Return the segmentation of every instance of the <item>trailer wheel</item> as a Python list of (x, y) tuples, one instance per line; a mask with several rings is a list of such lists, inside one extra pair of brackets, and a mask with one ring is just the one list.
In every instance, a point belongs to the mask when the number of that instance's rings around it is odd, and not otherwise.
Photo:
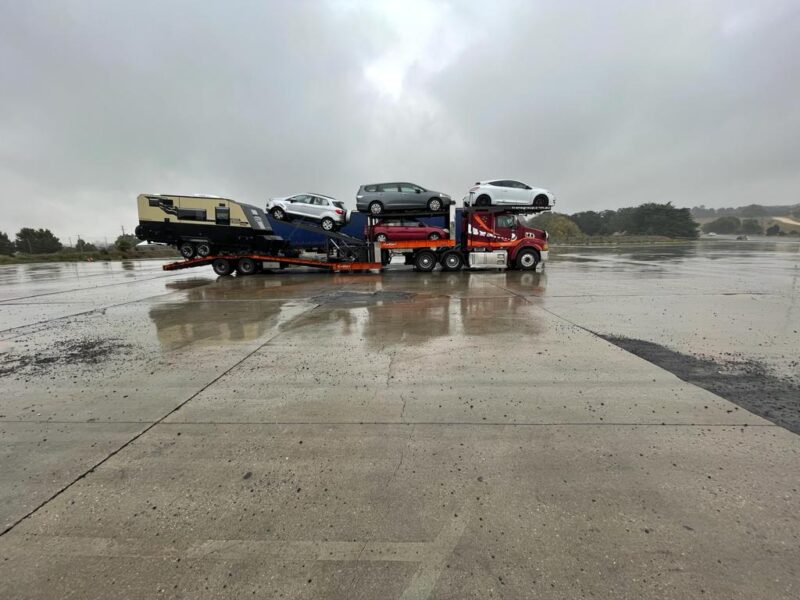
[(530, 271), (535, 270), (539, 261), (539, 255), (537, 251), (532, 249), (524, 249), (517, 255), (515, 263), (518, 269)]
[(381, 263), (384, 267), (390, 264), (392, 259), (391, 251), (387, 250), (381, 250)]
[(186, 259), (190, 259), (194, 257), (196, 253), (195, 246), (189, 242), (184, 242), (179, 245), (179, 251), (182, 256)]
[(212, 253), (212, 249), (210, 243), (201, 243), (196, 245), (196, 252), (199, 257), (207, 257)]
[(417, 271), (424, 272), (430, 272), (435, 268), (437, 260), (436, 261), (436, 256), (433, 252), (425, 250), (417, 253), (414, 257), (414, 265)]
[(251, 275), (256, 272), (256, 264), (254, 260), (247, 257), (243, 257), (238, 260), (236, 267), (236, 271), (238, 275), (244, 276)]
[(461, 269), (463, 265), (463, 259), (460, 253), (455, 251), (445, 252), (440, 261), (443, 271), (457, 271)]
[(369, 204), (368, 209), (371, 215), (380, 215), (383, 211), (383, 207), (382, 202), (374, 201)]
[(442, 203), (441, 199), (433, 197), (428, 202), (428, 209), (433, 212), (437, 212), (442, 210)]
[(216, 258), (212, 263), (212, 267), (215, 273), (220, 276), (226, 276), (231, 274), (233, 268), (230, 261), (224, 258)]

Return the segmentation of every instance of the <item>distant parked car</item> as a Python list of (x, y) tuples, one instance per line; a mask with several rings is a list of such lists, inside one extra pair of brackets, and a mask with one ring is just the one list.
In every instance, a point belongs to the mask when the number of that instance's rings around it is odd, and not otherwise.
[(366, 185), (362, 185), (357, 192), (356, 202), (357, 210), (374, 215), (379, 215), (390, 210), (428, 210), (434, 212), (445, 210), (452, 202), (451, 196), (439, 192), (426, 189), (421, 186), (410, 183), (394, 182)]
[(332, 231), (346, 224), (348, 219), (348, 213), (343, 202), (330, 197), (319, 194), (299, 194), (293, 196), (270, 199), (267, 205), (267, 210), (271, 216), (277, 220), (286, 221), (297, 218), (315, 221), (319, 222), (322, 228), (327, 231)]
[(545, 208), (553, 205), (555, 201), (553, 194), (547, 190), (533, 187), (515, 180), (487, 180), (478, 182), (469, 190), (469, 194), (464, 200), (466, 206), (528, 206)]
[(444, 228), (428, 225), (418, 220), (410, 219), (388, 219), (379, 223), (373, 227), (373, 235), (375, 240), (383, 242), (388, 241), (429, 240), (449, 239), (449, 231)]

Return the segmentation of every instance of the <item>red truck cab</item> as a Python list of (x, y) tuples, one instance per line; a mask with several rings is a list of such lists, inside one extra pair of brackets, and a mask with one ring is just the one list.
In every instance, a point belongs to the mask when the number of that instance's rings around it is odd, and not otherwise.
[(526, 269), (535, 268), (536, 264), (548, 259), (549, 244), (547, 231), (528, 227), (519, 214), (477, 210), (464, 213), (466, 224), (466, 242), (467, 250), (483, 250), (487, 251), (506, 250), (508, 254), (508, 266)]

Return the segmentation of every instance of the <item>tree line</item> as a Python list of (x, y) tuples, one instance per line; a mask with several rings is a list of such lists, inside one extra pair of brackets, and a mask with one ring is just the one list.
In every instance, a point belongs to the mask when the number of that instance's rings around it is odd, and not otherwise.
[(691, 213), (695, 218), (730, 217), (749, 218), (779, 216), (791, 216), (795, 218), (800, 218), (800, 204), (792, 205), (767, 206), (755, 204), (751, 204), (746, 206), (738, 207), (708, 208), (703, 205), (692, 208)]
[(567, 215), (552, 213), (545, 213), (535, 218), (533, 225), (545, 228), (554, 239), (566, 239), (584, 236), (602, 236), (623, 234), (630, 235), (661, 236), (673, 238), (686, 238), (693, 239), (698, 237), (698, 225), (693, 219), (689, 209), (676, 207), (671, 204), (646, 203), (636, 207), (624, 208), (617, 210), (585, 211)]
[[(5, 232), (0, 231), (0, 255), (12, 255), (16, 253), (27, 254), (49, 254), (61, 252), (65, 248), (60, 240), (48, 229), (21, 228), (13, 242)], [(113, 244), (117, 250), (124, 252), (133, 248), (138, 241), (133, 235), (120, 235)], [(80, 252), (93, 252), (98, 251), (98, 247), (78, 237), (74, 250)]]

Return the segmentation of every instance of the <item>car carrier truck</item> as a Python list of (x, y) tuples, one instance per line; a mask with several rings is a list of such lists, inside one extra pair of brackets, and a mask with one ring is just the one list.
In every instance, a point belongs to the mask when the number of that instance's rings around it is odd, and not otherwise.
[[(181, 269), (210, 264), (218, 275), (226, 275), (235, 271), (243, 276), (263, 269), (282, 268), (294, 265), (337, 271), (378, 270), (388, 266), (393, 255), (403, 254), (406, 264), (413, 265), (416, 271), (430, 272), (439, 264), (444, 271), (455, 271), (464, 268), (484, 268), (534, 270), (548, 259), (548, 233), (529, 224), (524, 217), (549, 210), (549, 207), (473, 207), (457, 208), (451, 205), (448, 210), (388, 213), (375, 216), (352, 212), (351, 221), (338, 232), (327, 231), (318, 225), (302, 221), (282, 222), (268, 217), (270, 230), (286, 244), (280, 253), (259, 251), (253, 249), (202, 256), (164, 265), (165, 270)], [(382, 220), (412, 216), (423, 221), (444, 225), (451, 233), (450, 239), (395, 241), (377, 241), (373, 230)]]

